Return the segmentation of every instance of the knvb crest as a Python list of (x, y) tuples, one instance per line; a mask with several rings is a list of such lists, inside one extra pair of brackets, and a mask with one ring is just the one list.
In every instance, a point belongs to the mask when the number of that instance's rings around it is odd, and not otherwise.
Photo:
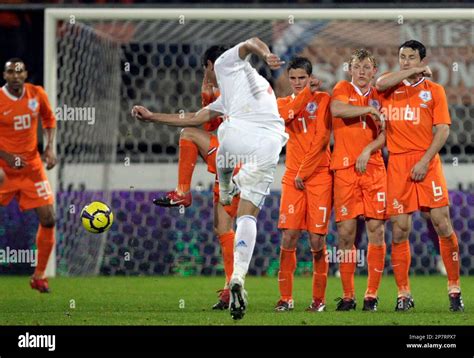
[(33, 99), (29, 99), (28, 103), (28, 107), (31, 111), (36, 112), (36, 111), (38, 107), (38, 102), (36, 98), (31, 98)]
[(314, 102), (309, 102), (306, 107), (306, 111), (313, 116), (316, 111), (318, 107), (316, 103)]
[(429, 91), (422, 91), (419, 93), (419, 97), (425, 102), (427, 102), (431, 100), (432, 98), (431, 92)]
[(369, 102), (369, 106), (376, 108), (378, 110), (380, 109), (380, 105), (379, 101), (374, 99), (370, 99)]

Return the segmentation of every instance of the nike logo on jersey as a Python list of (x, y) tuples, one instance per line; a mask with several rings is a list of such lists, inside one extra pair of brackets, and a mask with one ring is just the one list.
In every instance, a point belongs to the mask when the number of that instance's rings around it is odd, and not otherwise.
[(436, 202), (441, 200), (442, 199), (444, 198), (442, 197), (438, 197), (440, 198), (435, 198), (434, 201)]
[(393, 93), (398, 94), (402, 94), (406, 92), (402, 91), (396, 91)]
[(381, 213), (385, 212), (385, 209), (381, 210), (377, 210), (377, 213)]
[(323, 224), (315, 224), (315, 225), (317, 228), (322, 227), (325, 225)]
[(357, 99), (351, 98), (349, 98), (349, 101), (357, 101)]
[(12, 109), (4, 112), (3, 111), (3, 115), (5, 115), (5, 116), (9, 114), (11, 111), (12, 113)]

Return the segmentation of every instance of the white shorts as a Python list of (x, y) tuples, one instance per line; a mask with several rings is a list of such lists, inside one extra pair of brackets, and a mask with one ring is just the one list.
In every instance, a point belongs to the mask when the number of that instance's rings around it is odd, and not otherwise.
[(241, 198), (251, 202), (257, 207), (261, 209), (263, 206), (265, 198), (270, 193), (270, 186), (274, 179), (274, 175), (282, 147), (286, 142), (286, 138), (282, 137), (280, 138), (269, 131), (249, 132), (243, 129), (234, 127), (228, 125), (219, 129), (218, 135), (219, 139), (219, 148), (217, 152), (216, 161), (217, 167), (233, 168), (240, 162), (242, 167), (236, 176), (233, 177), (233, 181), (239, 187)]

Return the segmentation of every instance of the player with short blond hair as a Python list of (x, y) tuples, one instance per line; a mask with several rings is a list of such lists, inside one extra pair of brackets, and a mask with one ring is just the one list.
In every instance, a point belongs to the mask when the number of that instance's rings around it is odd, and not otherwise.
[(378, 93), (371, 84), (377, 70), (377, 64), (373, 55), (365, 49), (357, 49), (352, 54), (349, 64), (350, 82), (344, 80), (337, 83), (333, 90), (331, 105), (333, 119), (334, 147), (331, 160), (331, 168), (334, 172), (334, 204), (338, 236), (338, 249), (351, 253), (342, 255), (339, 268), (343, 289), (343, 296), (336, 307), (338, 311), (348, 311), (356, 308), (354, 277), (356, 266), (355, 242), (358, 216), (364, 216), (368, 239), (368, 278), (367, 289), (365, 293), (363, 310), (376, 311), (378, 303), (377, 292), (384, 269), (386, 247), (384, 239), (384, 229), (386, 186), (386, 172), (381, 150), (385, 142), (385, 133), (380, 121)]

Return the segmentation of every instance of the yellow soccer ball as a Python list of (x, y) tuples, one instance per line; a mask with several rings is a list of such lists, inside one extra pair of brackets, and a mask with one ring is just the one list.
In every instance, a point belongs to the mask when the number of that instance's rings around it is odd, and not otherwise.
[(110, 229), (113, 222), (113, 214), (109, 207), (105, 203), (98, 201), (94, 201), (84, 207), (81, 212), (81, 218), (83, 226), (88, 231), (92, 233), (101, 233), (105, 232)]

